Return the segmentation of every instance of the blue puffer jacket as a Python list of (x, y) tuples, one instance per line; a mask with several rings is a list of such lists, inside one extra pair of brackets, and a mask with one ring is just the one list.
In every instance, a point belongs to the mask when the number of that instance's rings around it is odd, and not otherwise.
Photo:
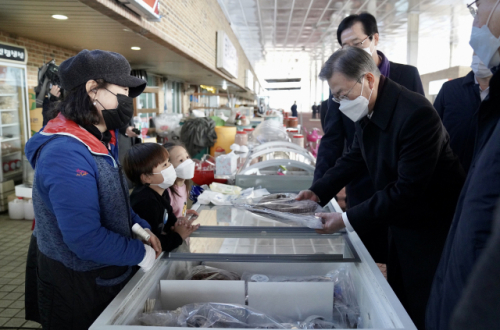
[(67, 267), (76, 271), (87, 271), (113, 265), (118, 266), (132, 266), (141, 262), (145, 254), (144, 244), (132, 236), (131, 227), (135, 222), (146, 228), (150, 228), (149, 224), (134, 213), (131, 209), (125, 179), (118, 163), (118, 150), (114, 133), (109, 150), (91, 134), (73, 122), (60, 115), (48, 123), (41, 131), (30, 139), (26, 145), (25, 152), (35, 171), (33, 198), (36, 222), (35, 234), (37, 238), (39, 250), (48, 257), (62, 263)]

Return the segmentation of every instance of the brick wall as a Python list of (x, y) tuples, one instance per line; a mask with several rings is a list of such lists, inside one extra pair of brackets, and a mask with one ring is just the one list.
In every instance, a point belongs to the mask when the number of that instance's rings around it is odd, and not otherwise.
[(71, 50), (66, 49), (52, 45), (20, 37), (13, 36), (6, 32), (0, 31), (0, 42), (4, 42), (12, 44), (26, 47), (28, 56), (27, 70), (28, 80), (28, 88), (34, 88), (37, 84), (38, 68), (45, 62), (54, 58), (57, 65), (69, 57), (76, 55), (76, 52)]
[[(223, 77), (243, 87), (245, 79), (245, 73), (247, 69), (253, 70), (238, 40), (217, 1), (218, 0), (160, 0), (160, 10), (163, 17), (160, 23), (150, 22), (132, 14), (112, 0), (79, 0), (98, 11), (118, 21), (129, 28), (158, 43), (184, 56), (217, 73)], [(216, 34), (217, 30), (224, 30), (237, 50), (239, 65), (237, 79), (231, 79), (216, 68)]]

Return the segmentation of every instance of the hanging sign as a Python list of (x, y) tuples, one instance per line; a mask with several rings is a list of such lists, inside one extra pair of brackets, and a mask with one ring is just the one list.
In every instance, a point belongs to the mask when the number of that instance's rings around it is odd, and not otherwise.
[(5, 60), (12, 61), (18, 63), (26, 63), (27, 61), (27, 53), (25, 48), (23, 47), (15, 46), (13, 45), (0, 43), (0, 60)]
[(117, 0), (121, 3), (126, 6), (133, 11), (142, 16), (148, 20), (158, 22), (161, 20), (161, 16), (159, 12), (159, 0)]
[(217, 68), (224, 72), (226, 74), (233, 78), (238, 78), (238, 57), (236, 49), (225, 32), (223, 31), (217, 31)]

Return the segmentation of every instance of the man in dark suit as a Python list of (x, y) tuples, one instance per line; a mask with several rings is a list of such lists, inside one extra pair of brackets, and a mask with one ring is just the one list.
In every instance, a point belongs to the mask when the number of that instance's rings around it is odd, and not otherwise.
[(473, 70), (464, 77), (458, 78), (444, 83), (435, 100), (434, 106), (441, 118), (446, 129), (450, 136), (450, 144), (453, 151), (459, 158), (466, 173), (468, 172), (472, 158), (476, 129), (477, 111), (481, 102), (489, 94), (489, 82), (492, 75), (491, 71), (484, 65), (475, 54), (471, 66)]
[[(480, 105), (477, 118), (477, 132), (474, 147), (473, 157), (466, 181), (461, 193), (443, 253), (436, 274), (428, 304), (426, 319), (426, 330), (448, 330), (453, 310), (461, 298), (472, 271), (485, 251), (485, 247), (491, 235), (495, 207), (500, 194), (500, 40), (496, 36), (500, 36), (500, 0), (482, 0), (469, 6), (471, 13), (475, 16), (473, 29), (471, 35), (470, 44), (483, 63), (494, 73), (489, 82), (489, 94)], [(497, 293), (490, 291), (485, 297), (484, 305), (492, 303), (491, 298)], [(487, 323), (480, 322), (474, 329), (487, 329), (480, 325)], [(472, 283), (468, 285), (476, 285), (484, 290), (483, 283)], [(473, 5), (479, 6), (474, 9)], [(492, 286), (490, 290), (496, 289)]]
[(339, 109), (355, 123), (355, 138), (350, 150), (319, 180), (314, 183), (310, 189), (299, 194), (298, 199), (310, 199), (325, 204), (345, 185), (367, 167), (376, 192), (369, 199), (342, 213), (321, 214), (326, 224), (320, 233), (332, 233), (344, 228), (361, 233), (374, 224), (388, 227), (389, 241), (387, 268), (388, 281), (418, 328), (424, 329), (425, 308), (434, 276), (464, 178), (464, 173), (458, 159), (453, 153), (449, 145), (449, 137), (437, 113), (426, 98), (405, 88), (382, 75), (370, 56), (360, 48), (351, 47), (335, 52), (324, 65), (319, 76), (328, 82), (335, 101), (340, 103)]
[[(412, 66), (390, 62), (384, 54), (376, 49), (379, 39), (376, 19), (371, 14), (363, 13), (359, 15), (350, 15), (341, 22), (337, 30), (338, 43), (344, 47), (351, 46), (360, 48), (370, 54), (382, 75), (405, 87), (410, 90), (424, 95), (423, 89), (418, 70)], [(323, 128), (324, 134), (318, 151), (317, 162), (314, 177), (315, 182), (321, 178), (329, 168), (333, 167), (339, 158), (348, 151), (353, 142), (355, 130), (353, 122), (339, 111), (339, 104), (332, 101), (331, 94), (328, 100), (328, 111), (325, 118)], [(348, 208), (352, 208), (371, 197), (375, 191), (367, 169), (359, 170), (359, 174), (350, 182), (347, 182), (346, 191)], [(387, 227), (373, 225), (370, 231), (360, 234), (360, 238), (376, 262), (387, 263)]]
[(298, 117), (298, 115), (296, 101), (294, 101), (294, 103), (291, 108), (292, 116), (294, 117)]

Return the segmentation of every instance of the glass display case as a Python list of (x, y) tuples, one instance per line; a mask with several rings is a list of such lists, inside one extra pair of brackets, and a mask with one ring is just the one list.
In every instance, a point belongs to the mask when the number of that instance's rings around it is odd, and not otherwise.
[(23, 117), (27, 111), (27, 104), (26, 69), (25, 65), (19, 65), (7, 62), (3, 62), (0, 58), (0, 151), (2, 163), (2, 169), (0, 172), (0, 182), (13, 179), (18, 179), (22, 178), (23, 170), (22, 157), (24, 145), (26, 141), (25, 132), (29, 131), (29, 127), (22, 127), (28, 121)]
[[(379, 329), (416, 329), (413, 323), (355, 232), (351, 233), (343, 232), (331, 235), (319, 235), (309, 228), (290, 226), (244, 211), (218, 207), (213, 208), (196, 206), (200, 215), (198, 221), (203, 225), (190, 238), (189, 249), (184, 245), (170, 253), (164, 253), (149, 272), (139, 270), (136, 274), (93, 324), (91, 330), (129, 329), (172, 328), (179, 330), (184, 327), (205, 327), (210, 320), (218, 320), (209, 327), (216, 328), (318, 328), (314, 322), (334, 324), (336, 329), (366, 328)], [(341, 210), (333, 200), (326, 209)]]

